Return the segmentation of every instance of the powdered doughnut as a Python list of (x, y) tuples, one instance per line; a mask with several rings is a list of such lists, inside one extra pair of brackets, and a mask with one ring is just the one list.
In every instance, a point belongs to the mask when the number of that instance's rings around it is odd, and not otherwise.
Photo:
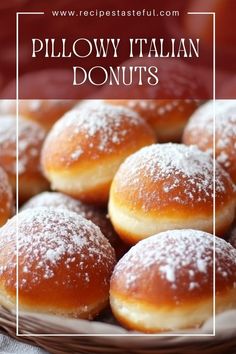
[[(18, 216), (18, 251), (19, 278), (18, 282), (19, 296), (19, 307), (21, 311), (29, 311), (92, 319), (101, 309), (106, 306), (108, 299), (110, 277), (115, 263), (115, 255), (113, 249), (98, 227), (91, 222), (76, 214), (65, 210), (54, 210), (47, 208), (34, 208), (36, 209), (22, 211)], [(15, 252), (16, 232), (16, 216), (0, 229), (0, 303), (10, 309), (15, 309), (16, 293), (16, 257)]]
[[(171, 144), (158, 144), (143, 148), (126, 159), (119, 169), (115, 176), (111, 187), (109, 203), (109, 213), (113, 226), (123, 240), (132, 244), (137, 242), (141, 239), (162, 231), (173, 229), (193, 228), (209, 232), (213, 231), (213, 161), (210, 155), (201, 151), (196, 147), (169, 143)], [(226, 233), (234, 219), (235, 207), (235, 191), (234, 186), (228, 174), (216, 162), (216, 234), (220, 235)]]
[(153, 143), (155, 140), (154, 134), (150, 128), (138, 114), (126, 108), (113, 106), (95, 101), (72, 110), (56, 123), (46, 139), (42, 152), (42, 164), (45, 175), (51, 183), (52, 188), (70, 195), (87, 203), (104, 204), (107, 202), (111, 182), (121, 162), (129, 155), (143, 146)]
[[(213, 315), (213, 236), (205, 232), (188, 229), (167, 231), (150, 237), (141, 241), (136, 245), (120, 260), (116, 266), (111, 279), (110, 298), (112, 310), (116, 318), (128, 328), (144, 332), (175, 331), (199, 327), (209, 318)], [(216, 285), (216, 314), (236, 307), (236, 250), (228, 243), (222, 239), (215, 237), (216, 261), (215, 265)]]
[(115, 232), (113, 227), (108, 218), (105, 211), (84, 203), (64, 194), (56, 192), (44, 192), (37, 195), (32, 198), (25, 204), (23, 206), (22, 210), (39, 207), (48, 207), (56, 209), (65, 209), (74, 212), (91, 221), (98, 226), (103, 234), (109, 241), (115, 250), (116, 252), (117, 258), (120, 258), (124, 253), (127, 248), (122, 242), (118, 236)]

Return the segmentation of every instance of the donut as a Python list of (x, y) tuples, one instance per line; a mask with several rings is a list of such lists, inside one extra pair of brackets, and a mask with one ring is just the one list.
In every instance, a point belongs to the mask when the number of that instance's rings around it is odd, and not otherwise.
[[(217, 100), (215, 103), (215, 151), (217, 160), (221, 165), (230, 175), (235, 184), (236, 182), (236, 100)], [(212, 153), (213, 149), (213, 127), (214, 123), (213, 118), (213, 102), (210, 101), (198, 109), (192, 116), (184, 131), (183, 138), (184, 144), (191, 145), (197, 145), (202, 150)]]
[[(19, 117), (18, 130), (18, 165), (19, 197), (20, 204), (32, 196), (48, 188), (48, 182), (42, 175), (40, 167), (40, 153), (43, 141), (46, 135), (45, 131), (36, 123), (25, 120)], [(16, 190), (16, 120), (14, 116), (6, 116), (1, 118), (0, 129), (0, 164), (6, 171), (14, 191)]]
[(13, 198), (12, 189), (8, 179), (8, 177), (4, 170), (0, 167), (0, 226), (4, 225), (6, 222), (11, 216), (13, 209)]
[(236, 226), (235, 223), (231, 230), (229, 236), (229, 242), (235, 249), (236, 247)]
[(107, 100), (111, 104), (125, 106), (139, 113), (142, 117), (153, 129), (155, 131), (158, 142), (179, 142), (181, 138), (184, 128), (188, 120), (191, 115), (196, 109), (200, 104), (200, 100), (186, 99), (179, 100), (177, 99), (161, 99), (157, 100), (153, 99), (141, 99), (137, 100), (133, 99), (125, 100), (118, 99), (116, 100)]
[[(184, 229), (182, 230), (173, 230), (160, 233), (141, 241), (130, 249), (128, 253), (117, 263), (111, 279), (110, 294), (110, 302), (113, 313), (119, 322), (130, 329), (150, 333), (183, 330), (199, 327), (209, 318), (213, 315), (213, 235), (199, 230)], [(215, 266), (216, 284), (216, 314), (236, 307), (236, 250), (225, 240), (215, 237), (216, 261)]]
[[(189, 228), (212, 232), (213, 228), (213, 160), (208, 153), (200, 151), (197, 147), (169, 143), (153, 145), (143, 148), (126, 159), (117, 172), (112, 183), (108, 208), (111, 221), (116, 231), (125, 242), (133, 244), (141, 239), (166, 230)], [(216, 235), (222, 235), (227, 231), (234, 219), (236, 196), (234, 186), (228, 174), (216, 163), (215, 181), (216, 187)]]
[[(50, 129), (54, 123), (78, 102), (75, 100), (61, 100), (57, 99), (51, 100), (36, 99), (34, 100), (19, 100), (19, 114), (25, 118), (34, 121), (40, 125), (46, 130), (50, 130)], [(16, 100), (2, 100), (0, 103), (0, 114), (4, 115), (9, 114), (13, 115), (16, 114)]]
[(90, 203), (103, 205), (107, 203), (109, 193), (110, 185), (116, 171), (123, 160), (129, 155), (143, 146), (151, 144), (155, 141), (154, 133), (144, 120), (136, 113), (126, 108), (122, 107), (105, 104), (99, 101), (92, 101), (66, 113), (54, 126), (47, 137), (42, 150), (42, 165), (45, 177), (51, 182), (52, 189), (68, 194), (87, 203)]
[[(26, 209), (18, 214), (18, 272), (19, 310), (24, 311), (59, 315), (70, 317), (91, 319), (101, 311), (107, 304), (109, 296), (109, 281), (115, 262), (115, 254), (113, 249), (98, 227), (91, 222), (73, 212), (66, 210), (54, 210), (47, 208)], [(0, 229), (0, 304), (9, 309), (15, 309), (16, 295), (16, 256), (15, 248), (16, 236), (15, 232), (17, 219), (14, 217)]]
[(110, 221), (107, 216), (105, 211), (94, 206), (85, 204), (80, 201), (73, 198), (62, 193), (56, 192), (43, 192), (33, 197), (24, 204), (21, 210), (30, 209), (38, 207), (47, 207), (55, 209), (65, 209), (76, 213), (80, 215), (86, 219), (91, 221), (98, 226), (103, 234), (109, 241), (113, 248), (115, 249), (118, 260), (125, 252), (127, 248), (122, 242), (118, 236), (115, 232), (113, 227)]

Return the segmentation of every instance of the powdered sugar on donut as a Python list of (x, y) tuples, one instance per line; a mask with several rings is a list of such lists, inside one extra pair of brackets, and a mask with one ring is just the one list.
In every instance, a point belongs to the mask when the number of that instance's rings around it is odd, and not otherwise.
[(168, 113), (176, 110), (180, 112), (184, 111), (186, 105), (194, 103), (199, 104), (198, 100), (185, 99), (181, 100), (176, 99), (170, 100), (146, 100), (142, 99), (144, 100), (127, 100), (127, 106), (132, 109), (140, 109), (144, 112), (146, 111), (148, 112), (152, 112), (152, 114), (157, 114), (155, 115), (159, 118), (168, 118)]
[[(170, 200), (174, 201), (179, 204), (195, 205), (197, 203), (213, 200), (213, 161), (209, 154), (203, 152), (194, 146), (188, 146), (170, 143), (168, 144), (158, 144), (145, 147), (129, 157), (126, 160), (120, 168), (115, 179), (115, 187), (118, 193), (128, 188), (132, 191), (138, 191), (138, 199), (143, 200), (143, 209), (148, 211), (150, 203), (155, 203), (162, 206)], [(225, 179), (229, 178), (225, 172), (217, 165), (216, 168), (216, 193), (226, 194), (225, 185)], [(145, 183), (153, 186), (153, 188), (145, 188)], [(158, 188), (155, 187), (158, 183)]]
[[(20, 118), (18, 125), (18, 148), (19, 156), (18, 170), (19, 174), (23, 174), (27, 169), (28, 164), (30, 160), (36, 161), (39, 157), (40, 152), (39, 147), (42, 143), (45, 137), (45, 133), (43, 129), (37, 124)], [(0, 160), (6, 160), (7, 155), (11, 159), (11, 163), (3, 164), (7, 172), (14, 174), (16, 173), (16, 128), (17, 122), (15, 117), (11, 116), (1, 117), (0, 132)], [(39, 168), (39, 163), (35, 163), (35, 169), (38, 170)]]
[[(19, 279), (19, 288), (32, 287), (38, 284), (44, 279), (50, 279), (55, 277), (61, 266), (68, 269), (68, 273), (59, 281), (66, 287), (70, 287), (70, 284), (75, 281), (70, 269), (72, 266), (76, 268), (76, 277), (82, 278), (89, 283), (90, 279), (88, 270), (90, 261), (95, 273), (99, 271), (99, 266), (101, 266), (109, 272), (114, 262), (114, 252), (112, 248), (97, 226), (75, 213), (64, 210), (54, 210), (46, 208), (36, 208), (23, 211), (19, 214), (18, 229)], [(2, 228), (0, 234), (0, 255), (8, 260), (6, 264), (0, 267), (0, 276), (6, 271), (12, 273), (11, 280), (16, 268), (15, 248), (16, 216)], [(31, 283), (27, 282), (27, 273), (31, 272)], [(105, 276), (104, 281), (107, 281)]]
[(86, 218), (87, 218), (86, 215), (91, 216), (93, 211), (93, 207), (85, 204), (78, 200), (74, 199), (71, 197), (67, 195), (57, 192), (44, 192), (37, 195), (32, 198), (24, 205), (22, 209), (24, 210), (25, 209), (41, 207), (50, 207), (58, 209), (64, 209), (77, 213)]
[[(65, 114), (63, 118), (56, 123), (50, 134), (50, 138), (56, 138), (62, 134), (63, 135), (65, 130), (71, 130), (67, 140), (71, 141), (75, 141), (77, 136), (81, 134), (83, 137), (83, 141), (91, 142), (85, 146), (88, 148), (94, 148), (92, 159), (98, 158), (100, 152), (104, 152), (108, 153), (112, 152), (114, 146), (120, 146), (123, 142), (127, 141), (127, 138), (134, 128), (141, 125), (147, 130), (147, 125), (138, 114), (125, 107), (115, 106), (109, 105), (96, 100), (91, 102), (83, 104)], [(67, 155), (67, 160), (72, 161), (78, 161), (85, 151), (80, 139), (78, 139), (78, 144), (73, 149), (70, 156)]]
[[(208, 283), (209, 285), (209, 290), (212, 286), (213, 272), (213, 236), (205, 232), (194, 230), (172, 230), (155, 235), (141, 241), (130, 250), (119, 262), (115, 268), (114, 275), (115, 278), (122, 274), (125, 288), (130, 290), (135, 289), (145, 274), (147, 286), (149, 282), (154, 281), (155, 277), (162, 279), (164, 285), (167, 281), (174, 293), (177, 288), (176, 295), (180, 289), (192, 292)], [(232, 246), (222, 239), (215, 237), (216, 263), (216, 277), (217, 281), (221, 279), (230, 279), (235, 278), (236, 266), (236, 251)], [(175, 300), (178, 301), (178, 294)]]
[[(215, 103), (215, 113), (216, 111), (215, 120), (216, 142), (216, 153), (218, 162), (222, 164), (227, 169), (234, 163), (232, 160), (232, 155), (236, 156), (236, 100), (217, 100)], [(213, 102), (208, 102), (197, 110), (193, 115), (186, 129), (185, 133), (187, 141), (189, 134), (191, 142), (197, 145), (201, 148), (206, 149), (210, 152), (212, 152), (213, 138)]]
[(61, 193), (57, 192), (43, 192), (30, 199), (23, 207), (22, 210), (26, 209), (40, 207), (46, 207), (60, 209), (65, 209), (74, 212), (91, 221), (100, 228), (102, 232), (109, 241), (113, 244), (117, 242), (117, 237), (114, 232), (112, 226), (105, 213), (97, 208), (90, 205), (85, 204), (78, 200), (76, 200), (71, 197)]

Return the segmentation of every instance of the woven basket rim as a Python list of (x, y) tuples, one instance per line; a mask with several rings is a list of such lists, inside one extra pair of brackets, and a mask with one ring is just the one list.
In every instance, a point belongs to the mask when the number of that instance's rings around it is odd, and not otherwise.
[[(225, 327), (221, 325), (216, 337), (190, 337), (173, 336), (169, 337), (159, 336), (148, 336), (141, 334), (134, 337), (135, 332), (129, 332), (129, 336), (120, 338), (112, 335), (108, 336), (101, 331), (100, 336), (94, 333), (88, 337), (84, 331), (76, 336), (70, 336), (64, 337), (63, 333), (68, 323), (72, 324), (77, 323), (79, 332), (86, 325), (97, 328), (105, 324), (101, 322), (81, 320), (65, 320), (65, 318), (31, 313), (20, 313), (19, 319), (20, 327), (20, 333), (26, 335), (19, 338), (15, 335), (16, 329), (16, 322), (15, 313), (0, 306), (0, 328), (11, 336), (29, 343), (40, 346), (53, 353), (63, 353), (58, 347), (59, 344), (67, 352), (75, 348), (76, 352), (83, 349), (83, 353), (96, 353), (101, 351), (95, 351), (95, 347), (104, 350), (100, 353), (126, 353), (128, 348), (133, 353), (154, 353), (153, 350), (162, 349), (161, 354), (175, 353), (175, 350), (181, 350), (181, 354), (187, 353), (193, 346), (199, 350), (204, 349), (204, 353), (218, 353), (216, 348), (222, 348), (222, 345), (226, 349), (228, 354), (231, 347), (236, 348), (236, 310), (225, 312), (221, 316), (217, 316), (216, 323), (225, 323)], [(33, 336), (32, 331), (36, 332), (42, 329), (47, 332), (48, 336)], [(48, 335), (53, 333), (53, 328), (56, 334), (61, 334), (62, 336), (58, 337)], [(117, 326), (106, 324), (110, 329)], [(201, 330), (196, 330), (195, 333), (201, 333)], [(232, 325), (230, 324), (229, 319), (231, 319)], [(204, 325), (209, 325), (210, 321)]]

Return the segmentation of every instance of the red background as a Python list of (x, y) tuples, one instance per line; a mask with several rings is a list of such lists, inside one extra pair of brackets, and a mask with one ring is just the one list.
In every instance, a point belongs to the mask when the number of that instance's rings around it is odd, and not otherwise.
[[(15, 98), (15, 92), (16, 58), (15, 54), (16, 38), (16, 12), (44, 11), (46, 15), (20, 15), (19, 24), (19, 98), (84, 98), (92, 95), (101, 98), (195, 98), (208, 99), (212, 97), (212, 45), (213, 41), (212, 32), (212, 15), (188, 15), (187, 11), (214, 11), (216, 15), (216, 92), (217, 98), (236, 98), (236, 42), (234, 29), (236, 17), (234, 0), (181, 0), (177, 1), (167, 0), (154, 1), (149, 0), (142, 3), (132, 0), (128, 2), (123, 0), (115, 1), (102, 0), (84, 1), (61, 0), (56, 2), (23, 0), (19, 1), (11, 1), (0, 5), (1, 15), (0, 21), (1, 25), (0, 40), (1, 49), (0, 64), (1, 68), (0, 87), (0, 94), (2, 98)], [(131, 87), (107, 87), (103, 89), (86, 84), (79, 87), (72, 87), (72, 65), (78, 65), (88, 69), (95, 65), (100, 65), (105, 67), (121, 65), (127, 58), (129, 37), (136, 38), (165, 38), (166, 42), (170, 38), (201, 38), (201, 54), (199, 59), (192, 60), (185, 58), (181, 61), (178, 57), (171, 61), (167, 59), (158, 60), (154, 58), (151, 64), (160, 67), (160, 85), (151, 91), (147, 85), (141, 89), (135, 84)], [(92, 55), (85, 59), (74, 58), (69, 59), (51, 58), (46, 58), (42, 55), (36, 58), (31, 57), (32, 45), (31, 38), (47, 38), (61, 39), (65, 37), (69, 43), (79, 37), (92, 38), (121, 38), (122, 47), (119, 53), (119, 58), (96, 58)], [(82, 10), (91, 9), (110, 10), (114, 9), (127, 10), (140, 10), (144, 9), (179, 10), (181, 15), (177, 17), (57, 17), (51, 16), (51, 10)], [(186, 79), (184, 83), (173, 82), (174, 75)], [(145, 65), (145, 59), (139, 58), (134, 65)], [(197, 89), (192, 90), (192, 82), (197, 84)], [(184, 89), (177, 86), (184, 85)]]

